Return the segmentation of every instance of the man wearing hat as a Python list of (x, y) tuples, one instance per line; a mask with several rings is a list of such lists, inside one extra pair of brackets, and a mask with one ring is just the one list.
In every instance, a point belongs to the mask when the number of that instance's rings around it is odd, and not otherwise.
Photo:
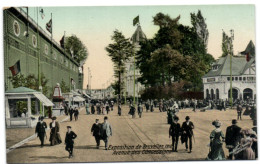
[[(225, 137), (226, 148), (230, 149), (229, 150), (229, 153), (233, 151), (234, 148), (238, 145), (241, 138), (241, 129), (240, 127), (235, 124), (237, 124), (237, 120), (235, 119), (232, 120), (232, 125), (228, 127), (227, 126), (226, 133), (226, 139)], [(232, 160), (233, 159), (233, 155), (231, 154), (229, 154), (228, 159)]]
[(108, 122), (108, 118), (106, 115), (104, 118), (104, 123), (102, 125), (101, 131), (102, 139), (104, 140), (105, 144), (105, 149), (108, 150), (108, 140), (111, 135), (112, 137), (112, 129), (110, 123)]
[(242, 116), (240, 115), (242, 115), (242, 111), (243, 111), (242, 107), (239, 103), (237, 106), (237, 120), (240, 120), (238, 119), (242, 120)]
[(183, 122), (182, 127), (182, 133), (184, 134), (181, 136), (185, 138), (184, 143), (185, 141), (186, 152), (188, 149), (188, 139), (189, 141), (189, 153), (191, 153), (192, 149), (192, 140), (194, 125), (190, 120), (190, 117), (188, 116), (186, 116), (185, 120), (187, 121)]
[(69, 153), (69, 157), (70, 159), (73, 155), (73, 153), (74, 139), (78, 136), (71, 130), (71, 126), (67, 126), (67, 131), (65, 139), (66, 148), (65, 146), (66, 151), (70, 152)]
[(97, 146), (97, 149), (99, 149), (101, 136), (101, 126), (103, 126), (99, 123), (99, 119), (96, 119), (96, 121), (92, 126), (91, 131), (93, 134), (93, 135), (95, 138)]
[(45, 146), (44, 145), (44, 138), (46, 135), (46, 131), (44, 130), (48, 127), (47, 126), (46, 122), (43, 121), (44, 119), (43, 115), (42, 117), (41, 115), (40, 120), (37, 124), (36, 127), (35, 132), (39, 138), (41, 142), (41, 147)]
[(177, 149), (179, 137), (180, 131), (181, 133), (181, 128), (179, 123), (178, 122), (179, 119), (176, 115), (173, 119), (173, 121), (170, 127), (169, 132), (169, 138), (172, 137), (172, 151), (174, 152), (178, 152)]

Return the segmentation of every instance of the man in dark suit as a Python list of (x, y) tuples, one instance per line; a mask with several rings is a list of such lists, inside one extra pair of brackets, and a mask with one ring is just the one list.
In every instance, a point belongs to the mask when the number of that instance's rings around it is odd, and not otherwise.
[(188, 149), (188, 139), (189, 141), (189, 153), (191, 153), (192, 149), (192, 140), (194, 125), (190, 120), (190, 117), (188, 116), (186, 116), (185, 120), (187, 121), (183, 122), (182, 126), (182, 130), (183, 136), (185, 139), (184, 143), (185, 141), (186, 152)]
[(179, 123), (178, 122), (179, 118), (176, 116), (175, 115), (174, 120), (171, 125), (169, 131), (169, 138), (172, 137), (172, 151), (174, 152), (178, 152), (177, 149), (179, 137), (180, 131), (181, 133), (181, 128)]
[[(229, 150), (229, 153), (233, 151), (234, 148), (238, 145), (241, 138), (241, 128), (236, 125), (237, 124), (237, 120), (235, 119), (232, 120), (232, 125), (228, 127), (227, 126), (226, 132), (226, 136), (225, 140), (226, 146)], [(233, 159), (233, 155), (231, 154), (229, 154), (228, 159), (232, 160)]]
[(41, 142), (41, 147), (45, 146), (44, 145), (44, 139), (46, 135), (46, 131), (44, 130), (48, 127), (47, 126), (46, 122), (43, 121), (44, 117), (42, 117), (44, 116), (40, 117), (40, 121), (37, 123), (36, 127), (35, 132), (39, 138)]
[(73, 111), (72, 105), (69, 110), (70, 120), (71, 122), (73, 118), (74, 109)]
[(70, 159), (73, 155), (74, 139), (78, 136), (71, 130), (71, 126), (67, 126), (67, 131), (65, 139), (65, 143), (66, 145), (65, 150), (69, 152), (69, 157)]
[(97, 146), (97, 149), (99, 149), (101, 136), (101, 126), (103, 126), (99, 123), (99, 119), (96, 119), (96, 121), (92, 126), (91, 131), (93, 134), (93, 135), (95, 138)]

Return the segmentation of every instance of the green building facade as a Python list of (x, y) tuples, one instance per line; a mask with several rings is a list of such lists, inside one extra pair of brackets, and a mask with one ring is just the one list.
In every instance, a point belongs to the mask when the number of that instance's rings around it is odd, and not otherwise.
[[(12, 7), (4, 10), (4, 17), (3, 21), (4, 29), (4, 67), (5, 89), (8, 90), (13, 88), (12, 84), (9, 78), (12, 74), (9, 68), (15, 64), (20, 59), (20, 66), (21, 72), (19, 72), (25, 76), (30, 74), (34, 74), (38, 78), (38, 73), (43, 74), (49, 80), (47, 85), (50, 89), (48, 93), (47, 97), (51, 97), (53, 90), (57, 83), (65, 82), (68, 87), (71, 83), (71, 79), (73, 79), (75, 83), (75, 89), (83, 89), (83, 71), (81, 74), (79, 71), (79, 64), (72, 58), (70, 54), (65, 53), (63, 48), (57, 43), (51, 39), (50, 35), (45, 32), (42, 28), (38, 27), (36, 22), (32, 19), (20, 8)], [(37, 68), (40, 66), (40, 69)]]

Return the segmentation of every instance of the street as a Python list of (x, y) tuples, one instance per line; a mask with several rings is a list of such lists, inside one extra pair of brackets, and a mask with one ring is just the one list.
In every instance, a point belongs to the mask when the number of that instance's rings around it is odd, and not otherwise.
[[(84, 109), (80, 113), (78, 121), (66, 121), (60, 124), (60, 133), (63, 143), (55, 146), (49, 146), (49, 130), (47, 133), (47, 142), (45, 141), (45, 147), (40, 148), (40, 142), (38, 138), (31, 141), (7, 154), (7, 163), (43, 163), (66, 162), (93, 162), (140, 161), (161, 161), (190, 160), (204, 160), (207, 156), (210, 148), (206, 146), (209, 144), (209, 137), (210, 133), (214, 128), (211, 124), (213, 120), (218, 119), (222, 124), (221, 128), (225, 134), (227, 126), (231, 125), (231, 120), (236, 118), (236, 110), (219, 111), (217, 110), (208, 110), (204, 112), (197, 111), (192, 113), (192, 109), (185, 109), (180, 111), (178, 115), (180, 119), (179, 121), (180, 125), (188, 114), (195, 126), (194, 132), (195, 140), (193, 146), (193, 150), (190, 154), (185, 151), (185, 146), (179, 141), (178, 152), (173, 152), (162, 154), (144, 154), (118, 155), (113, 155), (114, 151), (112, 150), (104, 150), (104, 143), (102, 140), (100, 149), (96, 149), (95, 140), (90, 131), (92, 125), (98, 117), (102, 123), (103, 121), (104, 115), (86, 115)], [(129, 111), (128, 106), (123, 106), (122, 116), (117, 116), (117, 108), (115, 104), (114, 110), (108, 114), (109, 121), (112, 127), (113, 135), (109, 140), (110, 147), (118, 148), (123, 146), (128, 147), (140, 145), (143, 147), (145, 144), (147, 149), (156, 145), (167, 145), (171, 144), (171, 138), (169, 138), (169, 125), (167, 123), (167, 112), (159, 112), (157, 107), (153, 113), (144, 111), (141, 120), (136, 113), (136, 118), (132, 119), (128, 112)], [(75, 139), (74, 152), (74, 157), (70, 159), (68, 157), (68, 153), (65, 149), (64, 141), (65, 137), (66, 129), (68, 125), (72, 126), (72, 130), (79, 136)], [(242, 116), (243, 121), (238, 121), (238, 126), (245, 128), (252, 128), (252, 120), (247, 116)], [(226, 157), (228, 154), (224, 144), (223, 146)], [(171, 148), (166, 148), (164, 147), (159, 150), (171, 150)], [(117, 149), (117, 151), (121, 151), (123, 149)], [(157, 148), (151, 148), (154, 150)]]

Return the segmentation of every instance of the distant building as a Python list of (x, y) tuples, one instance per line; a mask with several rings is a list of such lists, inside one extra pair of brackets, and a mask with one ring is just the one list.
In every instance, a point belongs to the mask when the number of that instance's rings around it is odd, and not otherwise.
[[(254, 100), (256, 97), (256, 77), (255, 54), (255, 46), (251, 40), (246, 49), (237, 56), (232, 56), (232, 79), (230, 79), (230, 56), (222, 57), (217, 60), (212, 66), (212, 69), (203, 77), (204, 93), (204, 98), (211, 99), (228, 99), (230, 96), (230, 80), (232, 80), (232, 97), (235, 101), (235, 99), (241, 99), (245, 100), (249, 98)], [(247, 55), (251, 56), (248, 62), (246, 54)]]
[[(140, 96), (139, 93), (140, 90), (144, 89), (144, 86), (139, 82), (137, 82), (137, 79), (142, 76), (141, 75), (139, 69), (135, 68), (137, 67), (134, 68), (134, 57), (131, 57), (126, 63), (126, 73), (124, 77), (125, 85), (125, 96), (128, 97), (133, 97), (134, 95), (134, 69), (135, 71), (135, 96), (138, 97)], [(132, 35), (131, 39), (135, 47), (135, 54), (139, 49), (140, 51), (140, 46), (139, 44), (140, 42), (145, 40), (146, 38), (146, 37), (142, 30), (140, 25), (138, 25), (136, 30), (134, 34)]]
[(91, 99), (109, 99), (116, 98), (114, 89), (113, 89), (111, 85), (105, 89), (91, 89), (91, 95), (90, 93)]

